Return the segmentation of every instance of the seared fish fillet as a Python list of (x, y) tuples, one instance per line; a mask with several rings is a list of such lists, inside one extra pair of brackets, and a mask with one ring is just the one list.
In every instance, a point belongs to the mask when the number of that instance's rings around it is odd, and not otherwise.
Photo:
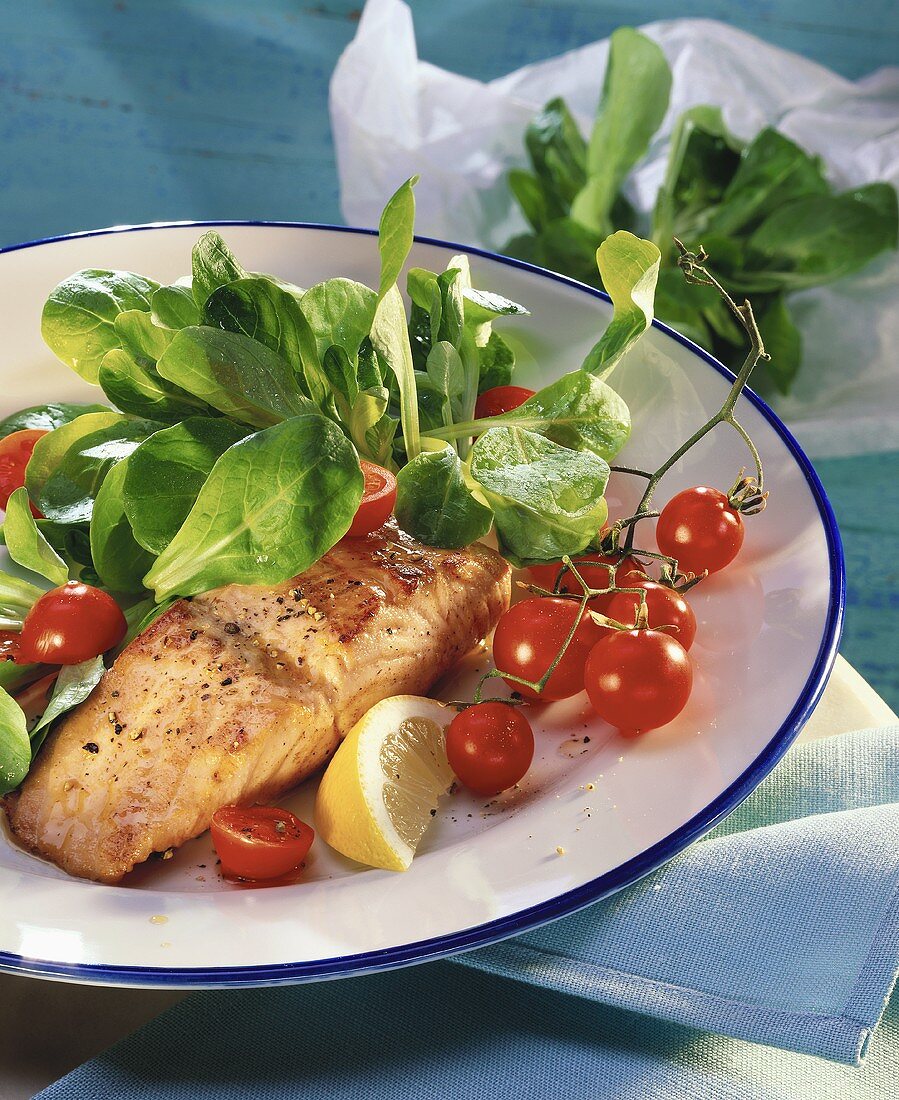
[(509, 567), (497, 553), (479, 544), (457, 552), (422, 546), (389, 524), (367, 539), (345, 540), (296, 580), (276, 588), (233, 585), (175, 604), (124, 650), (87, 701), (65, 718), (47, 741), (18, 794), (8, 800), (9, 821), (20, 842), (73, 874), (114, 884), (152, 854), (180, 844), (208, 829), (213, 812), (226, 804), (271, 801), (325, 764), (347, 731), (376, 702), (393, 694), (423, 692), (491, 630), (509, 601)]

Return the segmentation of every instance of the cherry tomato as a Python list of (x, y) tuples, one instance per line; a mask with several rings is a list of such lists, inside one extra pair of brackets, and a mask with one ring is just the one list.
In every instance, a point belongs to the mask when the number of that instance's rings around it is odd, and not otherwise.
[[(565, 641), (578, 614), (579, 604), (574, 600), (551, 597), (534, 597), (515, 604), (500, 618), (494, 635), (493, 654), (496, 667), (506, 673), (536, 682), (546, 673)], [(584, 665), (591, 648), (605, 632), (586, 615), (580, 623), (570, 645), (540, 694), (527, 686), (508, 679), (509, 686), (527, 699), (547, 701), (560, 700), (577, 694), (584, 689)]]
[(681, 571), (700, 575), (706, 569), (710, 574), (721, 570), (733, 560), (741, 548), (744, 537), (743, 517), (730, 505), (726, 494), (714, 488), (701, 486), (684, 490), (673, 497), (664, 507), (658, 520), (656, 531), (656, 539), (661, 552), (677, 560)]
[[(0, 507), (5, 509), (12, 492), (25, 485), (25, 470), (38, 440), (47, 434), (47, 430), (33, 429), (24, 429), (11, 433), (0, 441)], [(42, 514), (31, 504), (32, 514), (37, 518), (42, 518)]]
[(601, 718), (622, 730), (648, 730), (667, 724), (679, 714), (686, 704), (691, 692), (693, 677), (691, 661), (684, 647), (667, 633), (648, 629), (610, 632), (590, 652), (585, 669), (585, 685), (592, 706)]
[(463, 785), (480, 795), (495, 795), (519, 782), (527, 772), (533, 758), (535, 743), (531, 726), (519, 709), (501, 702), (479, 703), (460, 712), (449, 725), (446, 735), (446, 747), (448, 760), (453, 771)]
[(30, 663), (21, 656), (20, 647), (21, 635), (17, 632), (2, 630), (0, 633), (0, 662), (7, 662), (11, 661), (17, 664), (26, 664)]
[(356, 514), (347, 533), (351, 537), (363, 537), (378, 529), (386, 522), (393, 510), (397, 494), (397, 484), (395, 476), (389, 470), (363, 459), (360, 463), (364, 477), (363, 496)]
[(274, 807), (260, 806), (253, 807), (225, 806), (214, 813), (210, 828), (213, 842), (224, 873), (246, 879), (270, 879), (282, 876), (299, 867), (305, 858), (314, 839), (314, 830), (288, 811)]
[(523, 387), (512, 385), (505, 385), (492, 388), (485, 391), (477, 399), (475, 409), (475, 417), (479, 419), (498, 415), (518, 408), (530, 398), (534, 396), (536, 391)]
[(20, 638), (20, 652), (24, 661), (66, 665), (77, 664), (103, 653), (119, 643), (127, 632), (127, 623), (121, 610), (113, 598), (101, 590), (78, 581), (70, 581), (65, 585), (52, 589), (39, 598), (26, 616)]
[[(619, 587), (640, 588), (645, 594), (649, 627), (657, 628), (668, 626), (676, 627), (673, 636), (687, 651), (691, 647), (696, 635), (696, 618), (690, 604), (675, 590), (631, 571), (627, 578), (618, 580)], [(641, 599), (638, 593), (620, 592), (613, 595), (607, 603), (604, 614), (626, 625), (634, 624)]]
[[(645, 576), (646, 571), (645, 566), (635, 558), (625, 558), (621, 555), (609, 555), (598, 553), (588, 553), (572, 559), (587, 584), (594, 588), (600, 588), (608, 586), (609, 570), (598, 566), (602, 565), (620, 565), (616, 574), (618, 586), (624, 585), (622, 579), (626, 572), (634, 569)], [(549, 590), (553, 589), (563, 564), (559, 562), (530, 566), (528, 570), (533, 583)], [(559, 591), (578, 594), (582, 591), (580, 584), (570, 571), (566, 571), (562, 579)], [(585, 563), (584, 568), (579, 568)]]

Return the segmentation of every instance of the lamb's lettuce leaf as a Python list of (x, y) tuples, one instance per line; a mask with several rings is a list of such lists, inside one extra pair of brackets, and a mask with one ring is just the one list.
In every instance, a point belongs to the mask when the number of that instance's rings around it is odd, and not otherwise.
[(493, 511), (474, 496), (464, 478), (463, 465), (456, 451), (448, 446), (438, 451), (423, 452), (401, 469), (397, 477), (398, 489), (396, 515), (401, 528), (427, 544), (447, 548), (461, 548), (485, 536), (493, 524)]
[(604, 494), (609, 475), (609, 465), (594, 453), (564, 448), (540, 435), (518, 427), (494, 427), (478, 438), (471, 451), (470, 472), (494, 513), (494, 522), (503, 553), (516, 565), (545, 561), (557, 561), (565, 554), (573, 555), (585, 549), (606, 520), (608, 512)]
[(321, 557), (347, 531), (362, 497), (363, 477), (354, 449), (333, 422), (317, 413), (309, 413), (252, 434), (225, 451), (213, 467), (183, 525), (143, 579), (159, 601), (174, 595), (188, 596), (230, 583), (278, 584), (303, 571)]

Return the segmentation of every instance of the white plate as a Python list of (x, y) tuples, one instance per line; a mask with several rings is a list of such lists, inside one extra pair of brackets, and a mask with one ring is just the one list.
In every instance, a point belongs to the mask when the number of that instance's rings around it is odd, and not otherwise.
[[(535, 765), (520, 790), (486, 804), (461, 792), (447, 801), (407, 874), (361, 869), (316, 843), (304, 880), (296, 885), (247, 890), (221, 881), (206, 836), (184, 846), (171, 861), (147, 864), (117, 888), (76, 880), (0, 838), (0, 968), (80, 982), (185, 987), (294, 982), (392, 967), (486, 944), (564, 915), (632, 882), (676, 854), (739, 804), (783, 755), (819, 698), (835, 658), (843, 605), (842, 554), (833, 516), (811, 466), (783, 425), (759, 399), (747, 393), (737, 411), (763, 454), (771, 497), (766, 513), (748, 521), (745, 545), (736, 565), (701, 585), (691, 597), (701, 623), (695, 647), (696, 685), (691, 702), (675, 723), (634, 740), (624, 740), (592, 715), (583, 696), (547, 707), (534, 720), (538, 743)], [(125, 268), (170, 281), (188, 270), (191, 247), (201, 231), (195, 224), (113, 230), (27, 245), (0, 255), (0, 296), (4, 301), (2, 411), (48, 400), (98, 397), (49, 354), (40, 341), (39, 314), (49, 290), (80, 267)], [(631, 404), (635, 431), (621, 462), (653, 468), (720, 405), (731, 382), (729, 372), (682, 337), (657, 325), (611, 379)], [(501, 325), (519, 352), (519, 382), (536, 386), (576, 367), (612, 315), (606, 298), (585, 287), (526, 265), (470, 250), (475, 283), (528, 305), (533, 316)], [(231, 224), (221, 230), (247, 268), (268, 271), (305, 286), (336, 274), (377, 281), (376, 242), (365, 232), (310, 226)], [(688, 455), (663, 483), (660, 498), (689, 485), (708, 483), (727, 489), (748, 458), (737, 434), (724, 425)], [(440, 271), (459, 247), (421, 239), (412, 250), (411, 263)], [(457, 698), (468, 690), (485, 659), (482, 653), (441, 686), (440, 695)], [(636, 487), (616, 474), (609, 493), (613, 513), (634, 500)], [(314, 779), (287, 802), (309, 818)]]

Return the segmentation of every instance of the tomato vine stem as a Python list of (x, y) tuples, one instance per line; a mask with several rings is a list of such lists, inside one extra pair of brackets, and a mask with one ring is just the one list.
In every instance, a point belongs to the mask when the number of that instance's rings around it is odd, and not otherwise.
[[(663, 477), (687, 452), (721, 423), (728, 423), (741, 435), (749, 450), (756, 467), (755, 481), (743, 478), (732, 489), (730, 499), (735, 506), (742, 504), (747, 497), (738, 495), (738, 491), (752, 497), (752, 504), (764, 508), (764, 472), (761, 458), (748, 433), (734, 416), (737, 401), (757, 363), (761, 360), (769, 360), (749, 299), (739, 305), (705, 265), (709, 256), (700, 244), (697, 252), (692, 252), (675, 236), (674, 241), (679, 251), (678, 263), (688, 284), (714, 287), (749, 338), (750, 349), (720, 409), (700, 428), (669, 456), (647, 479), (647, 485), (634, 515), (620, 524), (620, 528), (627, 527), (624, 551), (628, 552), (632, 550), (636, 523), (653, 515), (649, 508), (655, 491)], [(622, 470), (644, 477), (645, 470)]]

